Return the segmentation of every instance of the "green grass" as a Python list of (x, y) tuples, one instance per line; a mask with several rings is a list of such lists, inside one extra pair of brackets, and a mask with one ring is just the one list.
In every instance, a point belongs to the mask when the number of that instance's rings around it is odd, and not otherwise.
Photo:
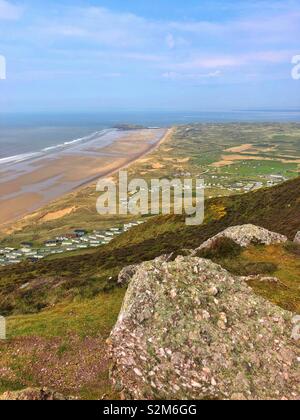
[(221, 168), (220, 173), (234, 178), (235, 181), (252, 178), (254, 179), (258, 176), (265, 175), (279, 174), (285, 177), (289, 178), (297, 173), (297, 169), (298, 167), (297, 163), (285, 163), (276, 161), (252, 160), (240, 162)]
[(8, 380), (4, 379), (0, 379), (0, 395), (8, 391), (18, 391), (24, 389), (24, 383), (21, 382)]
[[(65, 371), (65, 380), (60, 380), (53, 389), (66, 395), (70, 395), (87, 400), (99, 400), (99, 398), (120, 399), (119, 395), (112, 389), (109, 380), (109, 365), (107, 361), (106, 346), (105, 342), (117, 320), (126, 290), (117, 288), (110, 292), (98, 294), (95, 298), (76, 301), (69, 303), (64, 302), (39, 313), (22, 316), (15, 316), (7, 318), (7, 328), (8, 338), (7, 342), (0, 344), (0, 368), (5, 365), (14, 379), (1, 378), (0, 383), (0, 394), (7, 391), (20, 390), (29, 387), (39, 387), (50, 386), (39, 373), (39, 369), (34, 366), (41, 363), (40, 357), (44, 357), (44, 352), (39, 350), (39, 346), (49, 346), (50, 353), (54, 343), (60, 340), (54, 355), (49, 354), (49, 363), (45, 366), (48, 370), (55, 369), (55, 373)], [(70, 375), (74, 377), (74, 351), (78, 352), (79, 362), (83, 362), (81, 352), (88, 358), (94, 356), (89, 352), (85, 353), (85, 337), (89, 340), (94, 337), (97, 341), (98, 353), (96, 361), (102, 367), (97, 369), (97, 374), (82, 380), (83, 385), (78, 388), (78, 382), (82, 379), (75, 380), (76, 388), (70, 385)], [(22, 348), (22, 339), (26, 348), (26, 352), (16, 350)], [(72, 362), (72, 370), (69, 372), (69, 365), (66, 361)]]
[(71, 303), (64, 303), (56, 305), (53, 309), (49, 309), (36, 314), (8, 317), (7, 330), (8, 338), (11, 339), (18, 337), (39, 336), (47, 338), (56, 337), (63, 337), (69, 334), (75, 334), (82, 337), (89, 336), (101, 336), (106, 338), (109, 334), (117, 319), (125, 293), (124, 289), (117, 288), (109, 293), (101, 293), (96, 297), (92, 299), (86, 299), (82, 301), (75, 301)]
[(267, 284), (256, 281), (250, 282), (250, 284), (256, 292), (275, 304), (300, 315), (300, 258), (295, 257), (294, 253), (288, 252), (283, 246), (272, 246), (262, 249), (251, 249), (245, 252), (245, 257), (250, 261), (267, 261), (272, 264), (277, 265), (277, 269), (273, 275), (281, 281), (277, 284)]
[(280, 281), (277, 283), (262, 282), (259, 280), (253, 280), (248, 283), (254, 290), (258, 294), (277, 305), (287, 310), (300, 314), (300, 246), (293, 245), (251, 246), (246, 250), (240, 249), (232, 245), (231, 241), (223, 241), (216, 245), (212, 250), (199, 252), (199, 256), (206, 257), (211, 259), (233, 274), (241, 276), (255, 276), (259, 275), (263, 277), (275, 277)]

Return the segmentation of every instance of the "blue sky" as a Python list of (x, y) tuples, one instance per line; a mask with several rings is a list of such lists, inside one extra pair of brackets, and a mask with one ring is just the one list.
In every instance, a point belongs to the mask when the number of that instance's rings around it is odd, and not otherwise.
[(234, 0), (109, 0), (50, 0), (0, 0), (0, 54), (5, 56), (7, 61), (7, 80), (0, 82), (0, 112), (26, 111), (31, 112), (61, 112), (115, 110), (222, 110), (264, 108), (300, 108), (300, 82), (291, 79), (292, 57), (300, 54), (300, 0), (254, 0), (250, 1)]

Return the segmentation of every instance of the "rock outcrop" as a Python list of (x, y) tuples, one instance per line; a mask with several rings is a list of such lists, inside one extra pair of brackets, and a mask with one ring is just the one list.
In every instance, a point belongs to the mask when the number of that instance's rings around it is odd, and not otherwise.
[(136, 272), (137, 272), (139, 265), (130, 265), (121, 270), (121, 271), (118, 276), (118, 284), (121, 285), (127, 285)]
[[(128, 285), (129, 283), (140, 267), (140, 264), (133, 264), (135, 265), (130, 265), (123, 268), (119, 274), (118, 277), (118, 284), (123, 286), (124, 285)], [(166, 254), (161, 256), (156, 259), (157, 262), (167, 262), (173, 259), (173, 253), (169, 253), (171, 254)]]
[(295, 243), (300, 245), (300, 231), (298, 232), (297, 233), (295, 237), (294, 240)]
[(271, 283), (275, 284), (280, 283), (279, 279), (275, 277), (268, 277), (261, 275), (250, 275), (252, 276), (245, 277), (241, 277), (242, 280), (247, 282), (252, 281), (258, 281), (262, 283)]
[(0, 400), (6, 400), (17, 401), (21, 400), (30, 401), (39, 401), (37, 400), (46, 401), (53, 401), (72, 400), (75, 398), (69, 397), (65, 397), (59, 393), (49, 390), (45, 388), (41, 389), (35, 388), (29, 388), (24, 390), (7, 392), (0, 396)]
[(220, 238), (228, 238), (232, 240), (237, 244), (243, 247), (246, 247), (252, 244), (260, 244), (269, 245), (282, 243), (287, 242), (288, 238), (285, 236), (254, 225), (249, 224), (227, 228), (222, 232), (213, 237), (201, 245), (197, 250), (208, 249), (212, 247), (216, 241)]
[[(293, 326), (292, 322), (293, 314), (273, 305), (255, 294), (241, 278), (232, 275), (211, 261), (193, 257), (179, 257), (174, 261), (163, 261), (159, 259), (141, 264), (130, 282), (119, 318), (108, 342), (112, 361), (111, 378), (116, 389), (123, 393), (123, 398), (140, 399), (295, 399), (300, 398), (299, 385), (299, 344), (291, 338)], [(245, 244), (251, 239), (244, 239), (240, 243)], [(271, 235), (272, 241), (281, 238)], [(259, 237), (268, 242), (270, 237)]]

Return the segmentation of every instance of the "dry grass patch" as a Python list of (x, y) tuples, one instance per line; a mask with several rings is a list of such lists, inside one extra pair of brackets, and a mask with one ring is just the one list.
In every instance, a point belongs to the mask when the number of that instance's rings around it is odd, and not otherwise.
[(40, 219), (43, 222), (51, 221), (59, 219), (64, 217), (72, 213), (76, 208), (75, 206), (60, 210), (56, 212), (52, 212), (48, 213)]

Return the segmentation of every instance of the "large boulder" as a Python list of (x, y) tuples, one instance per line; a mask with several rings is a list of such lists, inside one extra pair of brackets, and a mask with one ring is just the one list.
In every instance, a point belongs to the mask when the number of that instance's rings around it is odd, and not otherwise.
[(296, 399), (300, 398), (299, 387), (299, 348), (296, 341), (291, 338), (293, 329), (292, 314), (266, 301), (254, 293), (240, 277), (235, 277), (219, 266), (208, 260), (191, 257), (179, 257), (174, 261), (163, 261), (159, 259), (141, 265), (131, 280), (118, 321), (108, 341), (112, 363), (111, 378), (116, 389), (123, 394), (123, 398), (138, 399)]
[[(140, 264), (133, 264), (135, 265), (130, 265), (123, 268), (120, 272), (118, 276), (118, 279), (117, 284), (121, 286), (128, 285), (129, 283), (140, 267)], [(166, 262), (172, 260), (173, 256), (173, 252), (169, 254), (165, 254), (161, 256), (156, 259), (157, 262)], [(190, 252), (192, 255), (192, 250)]]
[(295, 237), (294, 240), (295, 243), (300, 245), (300, 231), (298, 232), (297, 233)]
[(285, 236), (251, 224), (245, 225), (230, 227), (210, 239), (201, 245), (197, 250), (209, 249), (221, 238), (229, 238), (242, 247), (247, 247), (252, 244), (258, 244), (269, 245), (287, 242), (288, 238)]

